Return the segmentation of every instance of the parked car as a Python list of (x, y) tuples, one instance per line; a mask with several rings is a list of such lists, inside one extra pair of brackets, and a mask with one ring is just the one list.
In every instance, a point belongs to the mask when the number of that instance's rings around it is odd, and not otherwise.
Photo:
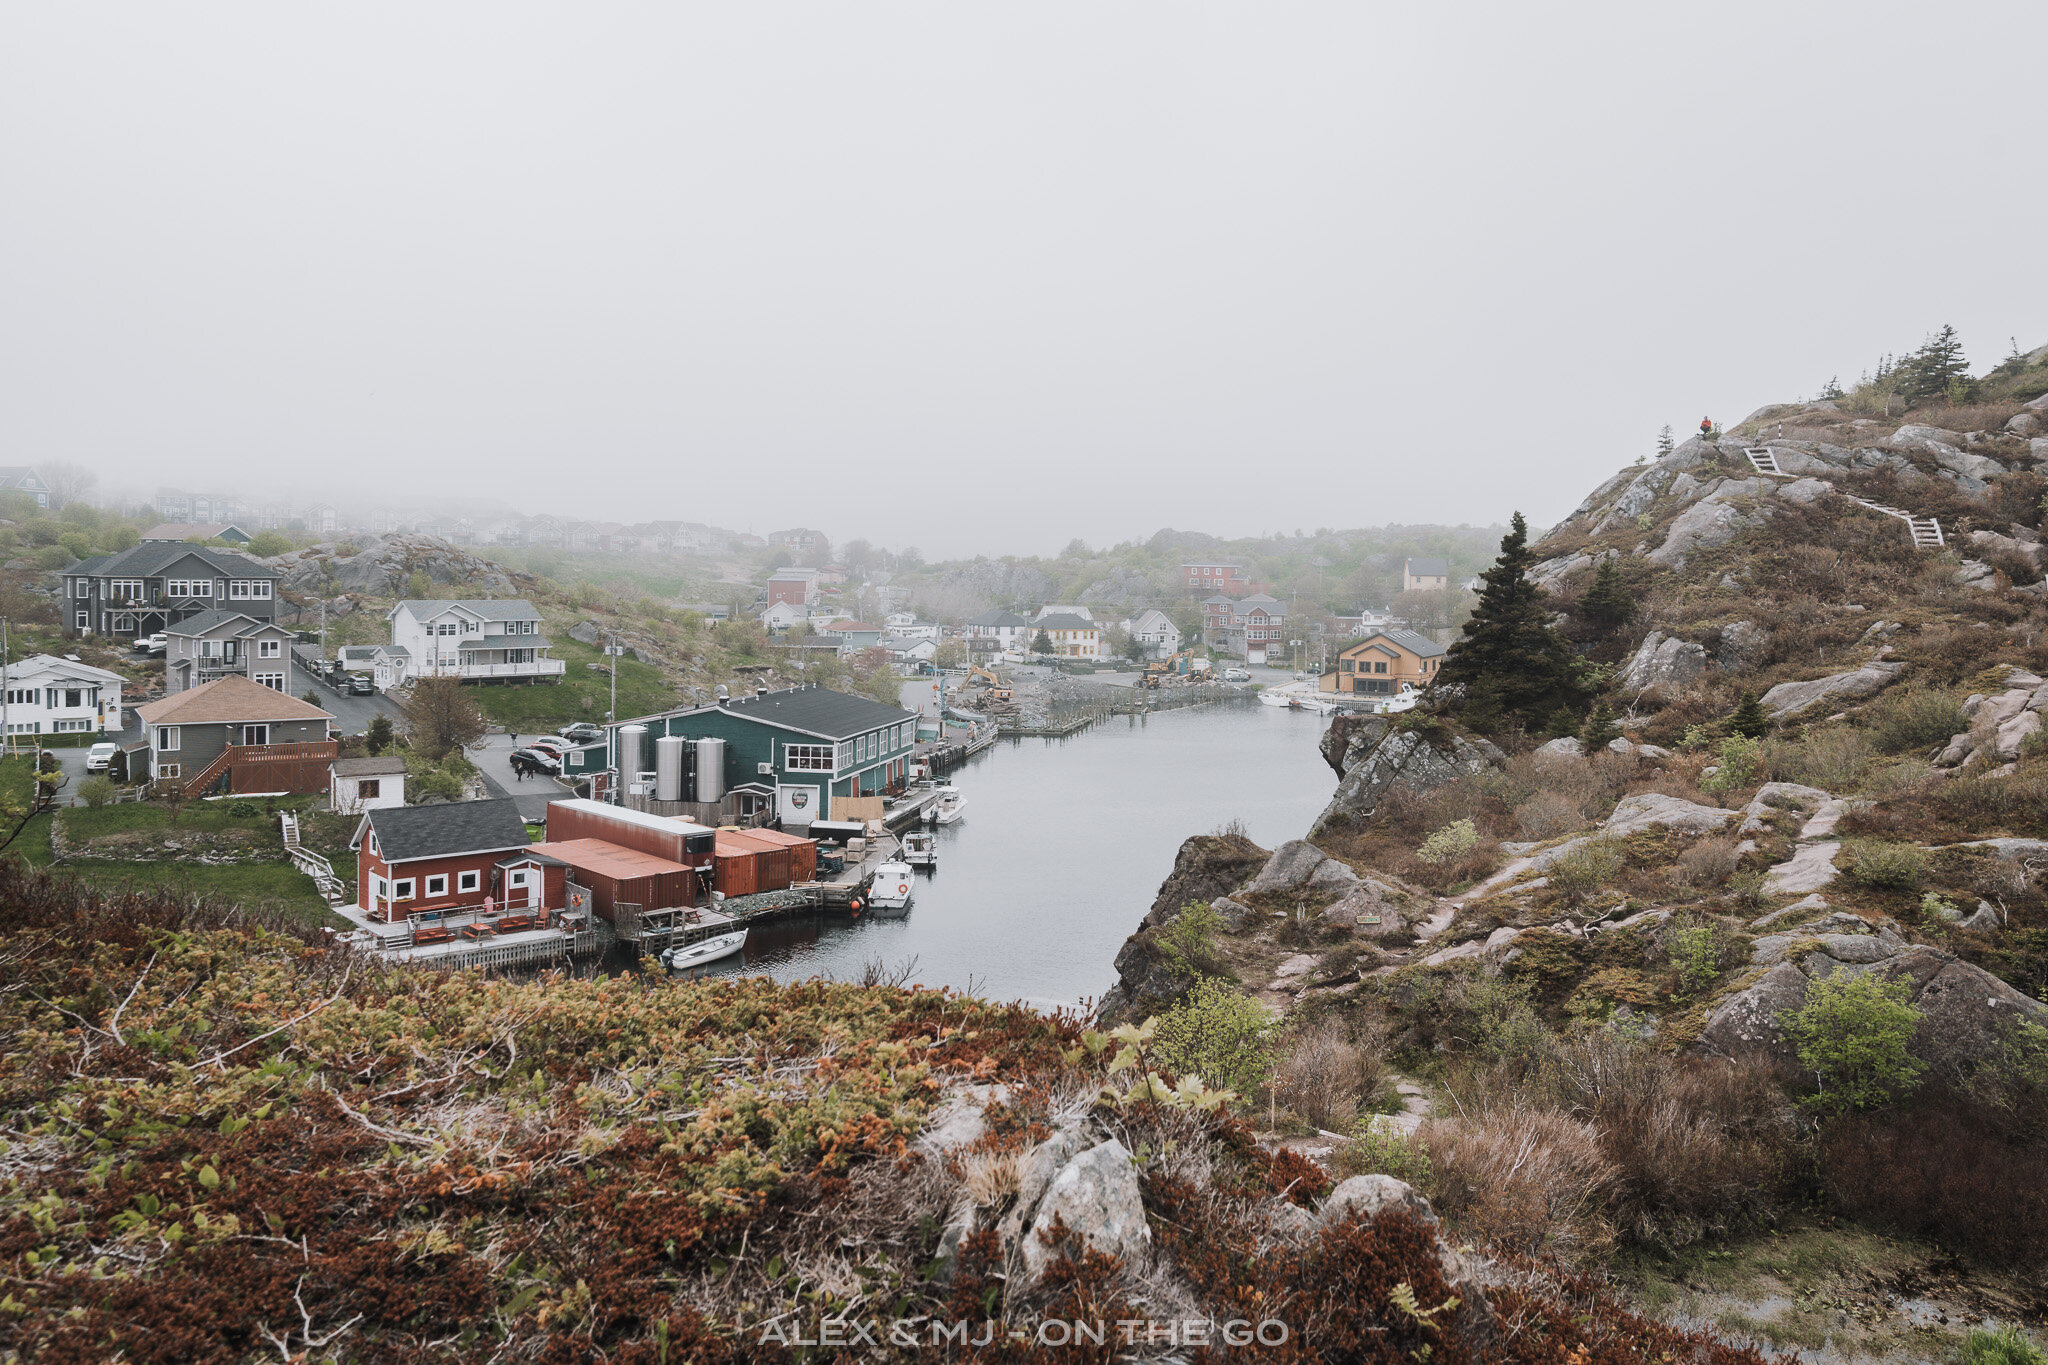
[(374, 695), (376, 690), (373, 678), (367, 674), (353, 674), (348, 678), (346, 690), (350, 696), (367, 696)]
[(119, 752), (119, 746), (112, 742), (101, 742), (93, 745), (88, 749), (85, 760), (85, 770), (89, 773), (103, 773), (109, 770), (115, 757)]
[(159, 632), (143, 637), (138, 637), (134, 646), (136, 651), (147, 654), (164, 654), (167, 648), (167, 634)]
[(552, 776), (559, 774), (562, 765), (557, 757), (542, 750), (531, 748), (522, 748), (512, 751), (509, 761), (514, 773), (523, 776), (537, 775)]
[(588, 721), (577, 721), (564, 726), (557, 732), (562, 736), (576, 743), (591, 743), (604, 739), (605, 733), (604, 728)]
[(559, 760), (572, 745), (568, 741), (556, 736), (541, 736), (532, 739), (527, 747), (551, 754)]

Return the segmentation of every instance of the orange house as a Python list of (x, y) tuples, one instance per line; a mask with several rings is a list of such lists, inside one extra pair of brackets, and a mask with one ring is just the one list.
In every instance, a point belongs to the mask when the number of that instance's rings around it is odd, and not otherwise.
[(1398, 695), (1405, 687), (1419, 690), (1435, 680), (1446, 650), (1435, 642), (1413, 631), (1376, 629), (1339, 652), (1333, 669), (1320, 677), (1319, 692), (1377, 696)]

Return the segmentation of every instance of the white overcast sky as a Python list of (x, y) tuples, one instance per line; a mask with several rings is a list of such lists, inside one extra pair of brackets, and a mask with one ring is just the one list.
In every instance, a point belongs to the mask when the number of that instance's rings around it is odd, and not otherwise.
[(1183, 527), (1225, 534), (1400, 522), (1554, 521), (1669, 422), (1683, 429), (1805, 393), (1953, 321), (1977, 366), (2048, 341), (2048, 178), (2040, 162), (2048, 4), (1312, 4), (1090, 3), (90, 4), (12, 0), (0, 6), (0, 463), (79, 460), (111, 487), (285, 488), (398, 506), (465, 493), (577, 516), (698, 519), (763, 532), (794, 523), (938, 554), (1047, 552)]

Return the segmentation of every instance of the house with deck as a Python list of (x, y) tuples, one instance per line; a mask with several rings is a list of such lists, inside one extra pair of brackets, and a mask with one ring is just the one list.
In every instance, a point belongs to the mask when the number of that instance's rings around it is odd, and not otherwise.
[(542, 614), (526, 599), (408, 599), (399, 601), (386, 615), (391, 627), (391, 649), (403, 653), (389, 658), (394, 667), (378, 669), (380, 681), (388, 674), (393, 687), (416, 677), (453, 677), (466, 681), (559, 683), (566, 671), (565, 661), (550, 657), (551, 643), (542, 633)]
[(331, 766), (338, 753), (331, 712), (237, 674), (188, 688), (135, 709), (148, 741), (148, 772), (151, 780), (180, 782), (194, 796), (222, 793), (327, 793), (331, 784)]
[(239, 675), (276, 690), (286, 690), (290, 682), (290, 633), (270, 619), (231, 609), (217, 608), (178, 622), (166, 629), (165, 670), (167, 695), (179, 692), (228, 676)]
[(488, 900), (491, 910), (545, 914), (566, 905), (566, 865), (531, 848), (525, 823), (511, 797), (492, 800), (374, 808), (365, 814), (351, 843), (358, 856), (358, 906), (369, 919), (393, 925), (424, 915), (481, 911)]
[(1372, 696), (1396, 696), (1405, 688), (1420, 690), (1434, 681), (1447, 650), (1427, 637), (1405, 629), (1376, 629), (1339, 651), (1332, 668), (1319, 677), (1319, 692)]
[(37, 654), (7, 664), (0, 672), (4, 682), (4, 702), (0, 702), (0, 722), (9, 736), (117, 732), (123, 728), (121, 675), (49, 654)]
[(97, 635), (127, 640), (160, 632), (201, 615), (224, 607), (259, 621), (275, 620), (278, 572), (238, 551), (176, 541), (143, 542), (125, 551), (80, 561), (62, 572), (60, 609), (68, 637)]

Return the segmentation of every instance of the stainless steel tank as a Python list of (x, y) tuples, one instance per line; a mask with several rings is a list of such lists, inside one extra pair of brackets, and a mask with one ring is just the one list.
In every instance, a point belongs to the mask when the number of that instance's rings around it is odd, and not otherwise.
[(645, 725), (633, 724), (620, 727), (617, 733), (617, 759), (620, 781), (627, 784), (637, 783), (639, 772), (644, 771), (646, 729)]
[(702, 738), (695, 741), (697, 760), (697, 801), (704, 803), (720, 801), (725, 794), (725, 759), (726, 741), (720, 738)]
[(658, 801), (681, 802), (684, 774), (684, 751), (689, 741), (682, 736), (665, 735), (655, 739), (655, 796)]

